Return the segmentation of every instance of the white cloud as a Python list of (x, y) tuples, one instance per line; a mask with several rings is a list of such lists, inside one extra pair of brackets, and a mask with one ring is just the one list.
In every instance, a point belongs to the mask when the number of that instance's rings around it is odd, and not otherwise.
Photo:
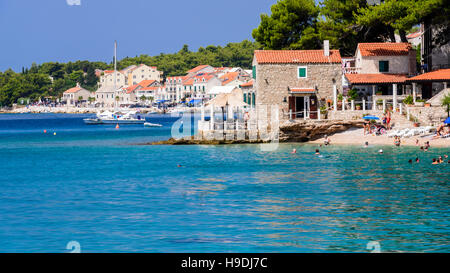
[(81, 4), (81, 0), (66, 0), (67, 4), (71, 6), (77, 5), (78, 6), (82, 5)]

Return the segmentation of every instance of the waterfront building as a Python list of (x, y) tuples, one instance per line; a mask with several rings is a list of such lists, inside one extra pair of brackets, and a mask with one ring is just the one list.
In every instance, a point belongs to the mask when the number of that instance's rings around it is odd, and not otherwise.
[[(116, 71), (116, 73), (113, 72), (115, 71), (113, 70), (104, 70), (100, 77), (99, 84), (99, 88), (106, 87), (112, 87), (116, 86), (118, 87), (123, 86), (127, 84), (127, 78), (125, 74), (120, 71)], [(116, 81), (116, 84), (114, 84), (114, 73)]]
[[(406, 81), (409, 76), (415, 75), (417, 70), (416, 59), (416, 52), (409, 43), (359, 43), (354, 58), (345, 59), (343, 71), (345, 76), (343, 80), (344, 91), (347, 91), (351, 88), (356, 90), (361, 97), (375, 105), (375, 101), (384, 99), (390, 102), (392, 101), (393, 109), (396, 109), (398, 100), (404, 99), (407, 95), (411, 94), (411, 86), (406, 85)], [(425, 90), (422, 95), (425, 97), (430, 97)], [(347, 65), (350, 59), (351, 65)]]
[(214, 87), (217, 86), (222, 86), (222, 81), (213, 74), (205, 74), (201, 73), (196, 76), (193, 79), (192, 85), (191, 98), (196, 99), (206, 99), (210, 96), (207, 96), (208, 92)]
[(184, 76), (175, 76), (171, 77), (167, 77), (166, 80), (167, 91), (169, 98), (169, 100), (176, 102), (181, 102), (183, 98), (185, 98), (186, 94), (185, 89), (183, 85), (183, 81), (187, 78)]
[(157, 67), (151, 67), (144, 64), (140, 64), (139, 66), (136, 66), (126, 70), (122, 70), (122, 73), (126, 75), (127, 81), (127, 85), (130, 86), (137, 84), (142, 81), (145, 80), (154, 80), (160, 82), (161, 80), (162, 72), (158, 71)]
[(76, 87), (71, 88), (67, 90), (63, 93), (62, 101), (66, 103), (66, 104), (70, 106), (74, 106), (80, 103), (84, 103), (88, 101), (89, 97), (91, 96), (91, 92), (83, 88), (77, 83)]
[(252, 75), (254, 79), (253, 85), (256, 90), (256, 95), (255, 102), (256, 106), (277, 105), (279, 110), (279, 121), (290, 119), (301, 118), (309, 118), (314, 119), (318, 118), (319, 103), (324, 104), (327, 99), (332, 99), (334, 94), (338, 90), (342, 90), (342, 71), (341, 56), (338, 50), (329, 50), (328, 43), (325, 43), (324, 50), (256, 50), (254, 54)]

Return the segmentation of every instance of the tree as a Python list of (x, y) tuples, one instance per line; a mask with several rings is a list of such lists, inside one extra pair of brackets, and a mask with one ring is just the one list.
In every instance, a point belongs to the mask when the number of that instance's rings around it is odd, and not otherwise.
[(442, 100), (442, 106), (447, 107), (447, 112), (449, 118), (450, 116), (450, 94), (447, 94)]
[(271, 15), (263, 14), (261, 16), (261, 22), (258, 28), (254, 29), (252, 33), (253, 38), (261, 44), (266, 49), (275, 49), (302, 48), (307, 41), (302, 38), (304, 33), (314, 33), (313, 28), (317, 20), (320, 8), (315, 4), (314, 0), (280, 0), (271, 7)]
[(357, 24), (365, 26), (371, 26), (379, 24), (384, 24), (389, 31), (391, 41), (395, 43), (394, 30), (398, 30), (401, 38), (401, 42), (407, 42), (406, 36), (406, 32), (416, 25), (434, 17), (438, 17), (437, 21), (442, 20), (448, 22), (448, 14), (450, 5), (448, 0), (385, 0), (378, 5), (360, 8), (357, 17)]

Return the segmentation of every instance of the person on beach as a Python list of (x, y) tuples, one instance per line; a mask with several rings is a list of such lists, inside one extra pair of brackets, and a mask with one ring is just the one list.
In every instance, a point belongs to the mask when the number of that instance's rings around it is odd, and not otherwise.
[(319, 149), (316, 149), (315, 151), (315, 155), (320, 155)]
[(391, 128), (391, 116), (390, 111), (387, 111), (386, 120), (386, 126), (387, 130), (390, 130)]
[(366, 140), (364, 147), (366, 148), (370, 145), (369, 144)]
[(331, 140), (330, 139), (327, 135), (323, 136), (325, 137), (324, 142), (324, 144), (325, 146), (330, 145)]
[(417, 146), (421, 145), (419, 143), (419, 139), (416, 139), (415, 145)]
[(428, 140), (425, 144), (425, 147), (424, 147), (427, 151), (429, 147), (430, 149), (430, 144)]

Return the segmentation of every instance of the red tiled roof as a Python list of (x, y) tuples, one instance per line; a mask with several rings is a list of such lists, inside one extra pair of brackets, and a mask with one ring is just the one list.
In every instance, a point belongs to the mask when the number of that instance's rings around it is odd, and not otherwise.
[(411, 44), (407, 43), (359, 43), (358, 48), (360, 51), (362, 56), (403, 56), (408, 55), (410, 50), (412, 49)]
[(182, 84), (186, 85), (193, 85), (194, 81), (194, 78), (191, 78), (189, 79)]
[(74, 87), (69, 89), (64, 92), (65, 93), (75, 93), (81, 90), (83, 88), (76, 86), (78, 87)]
[(407, 80), (408, 82), (421, 81), (450, 81), (450, 69), (441, 69), (439, 70), (438, 70), (426, 73), (410, 78)]
[(266, 63), (341, 63), (341, 56), (338, 50), (330, 50), (330, 56), (325, 56), (323, 50), (255, 50), (254, 56), (255, 56), (257, 63), (261, 64)]
[(143, 87), (147, 87), (151, 85), (157, 81), (155, 80), (144, 80), (140, 82), (137, 84)]
[(154, 87), (145, 87), (138, 89), (141, 91), (155, 91), (159, 89), (160, 88), (156, 86)]
[(137, 88), (142, 87), (138, 84), (134, 84), (136, 85), (133, 85), (129, 87), (126, 88), (126, 93), (129, 94), (136, 90)]
[(316, 90), (313, 88), (290, 88), (291, 93), (314, 93)]
[(253, 80), (249, 80), (251, 81), (241, 84), (241, 87), (249, 87), (253, 86), (254, 82)]
[(209, 66), (210, 65), (201, 65), (199, 66), (198, 66), (188, 71), (188, 73), (195, 73)]
[(237, 78), (238, 78), (239, 74), (239, 72), (228, 72), (230, 73), (226, 73), (219, 78), (223, 80), (222, 85), (225, 85), (231, 82)]
[(422, 35), (423, 34), (419, 31), (413, 33), (411, 33), (405, 37), (408, 39), (413, 39), (418, 37)]
[(351, 84), (372, 84), (393, 83), (403, 83), (407, 80), (407, 76), (403, 74), (345, 74), (345, 76)]
[(109, 74), (114, 72), (114, 70), (105, 70), (104, 72), (105, 74)]

